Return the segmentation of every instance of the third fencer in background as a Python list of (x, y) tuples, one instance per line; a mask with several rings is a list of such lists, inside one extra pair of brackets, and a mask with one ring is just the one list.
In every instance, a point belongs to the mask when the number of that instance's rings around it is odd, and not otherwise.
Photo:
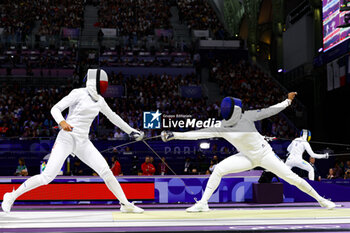
[(303, 159), (303, 154), (305, 150), (306, 150), (309, 155), (314, 158), (321, 159), (328, 159), (329, 156), (328, 153), (322, 154), (318, 154), (314, 153), (310, 146), (309, 142), (311, 139), (311, 133), (308, 129), (303, 129), (300, 134), (300, 137), (294, 139), (288, 147), (287, 150), (289, 154), (285, 164), (291, 169), (294, 167), (297, 167), (303, 170), (309, 171), (308, 172), (308, 176), (309, 180), (315, 180), (315, 176), (314, 169), (310, 164)]

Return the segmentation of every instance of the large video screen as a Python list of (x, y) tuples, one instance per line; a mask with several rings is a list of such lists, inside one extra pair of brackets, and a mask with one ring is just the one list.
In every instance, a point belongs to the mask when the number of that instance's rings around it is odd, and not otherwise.
[(340, 6), (343, 2), (343, 0), (323, 0), (323, 50), (326, 51), (341, 43), (350, 38), (350, 27), (344, 28), (337, 28), (337, 26), (344, 24), (344, 15), (350, 12), (346, 11), (340, 12)]

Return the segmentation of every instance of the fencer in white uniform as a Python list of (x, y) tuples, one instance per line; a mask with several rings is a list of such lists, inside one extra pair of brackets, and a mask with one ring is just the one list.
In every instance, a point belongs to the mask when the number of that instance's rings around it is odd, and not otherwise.
[[(87, 76), (86, 88), (73, 89), (69, 94), (52, 107), (51, 113), (56, 122), (59, 124), (61, 129), (52, 148), (51, 154), (45, 169), (41, 174), (33, 176), (25, 181), (17, 190), (5, 194), (2, 203), (2, 208), (4, 212), (10, 212), (12, 206), (15, 200), (21, 195), (29, 191), (42, 185), (47, 185), (56, 177), (63, 165), (67, 157), (71, 154), (76, 156), (82, 161), (96, 171), (103, 180), (112, 193), (117, 197), (121, 204), (121, 211), (125, 212), (140, 213), (144, 211), (128, 201), (119, 183), (111, 171), (105, 159), (90, 141), (88, 136), (91, 124), (99, 112), (103, 113), (112, 123), (137, 140), (143, 140), (143, 133), (131, 127), (114, 112), (109, 107), (104, 99), (101, 95), (106, 91), (108, 84), (108, 77), (105, 71), (100, 69), (88, 69)], [(66, 121), (61, 112), (69, 107), (69, 113)]]
[(311, 133), (308, 129), (303, 129), (301, 132), (300, 137), (294, 139), (288, 147), (287, 150), (289, 154), (285, 164), (291, 169), (294, 167), (297, 167), (304, 170), (308, 171), (308, 176), (309, 180), (314, 180), (315, 176), (313, 167), (307, 162), (308, 161), (303, 160), (303, 154), (305, 150), (306, 150), (309, 155), (314, 158), (321, 159), (328, 159), (329, 156), (328, 153), (322, 154), (318, 154), (314, 153), (309, 143), (311, 139)]
[(173, 139), (186, 140), (195, 140), (219, 137), (224, 138), (234, 146), (240, 152), (231, 156), (218, 163), (215, 168), (209, 179), (205, 190), (201, 200), (191, 207), (186, 210), (189, 212), (194, 212), (209, 211), (208, 201), (220, 183), (222, 176), (227, 174), (240, 172), (252, 169), (258, 166), (262, 167), (272, 172), (289, 183), (297, 187), (317, 200), (321, 206), (330, 209), (335, 207), (334, 203), (322, 197), (303, 179), (294, 173), (276, 156), (268, 142), (264, 138), (256, 129), (254, 122), (275, 115), (290, 105), (296, 94), (297, 93), (293, 92), (288, 94), (288, 99), (271, 107), (259, 110), (250, 110), (242, 113), (242, 103), (240, 99), (229, 97), (224, 98), (221, 104), (221, 114), (223, 118), (221, 127), (204, 128), (199, 130), (186, 132), (185, 133), (164, 131), (162, 133), (162, 140), (166, 142)]

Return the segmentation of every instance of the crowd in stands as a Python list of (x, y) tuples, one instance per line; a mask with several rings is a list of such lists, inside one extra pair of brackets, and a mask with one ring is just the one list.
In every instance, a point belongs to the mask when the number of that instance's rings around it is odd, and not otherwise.
[[(193, 47), (183, 42), (175, 42), (172, 34), (148, 37), (155, 34), (155, 29), (171, 29), (170, 18), (170, 8), (173, 2), (165, 0), (100, 0), (98, 7), (99, 22), (94, 25), (103, 28), (115, 28), (118, 38), (115, 51), (106, 50), (102, 46), (100, 56), (92, 56), (87, 59), (93, 64), (100, 62), (100, 66), (155, 66), (159, 67), (178, 66), (193, 66)], [(122, 117), (131, 127), (142, 129), (142, 113), (146, 110), (158, 110), (164, 114), (179, 114), (190, 115), (197, 119), (219, 118), (219, 103), (208, 104), (206, 97), (196, 99), (182, 97), (179, 92), (179, 86), (200, 85), (200, 79), (194, 74), (176, 76), (148, 74), (126, 77), (121, 73), (111, 73), (109, 76), (111, 85), (122, 85), (125, 89), (125, 96), (121, 98), (105, 98), (110, 107)], [(72, 85), (50, 88), (35, 88), (14, 86), (6, 86), (3, 82), (0, 98), (0, 137), (30, 138), (35, 137), (54, 137), (58, 130), (50, 112), (51, 107), (70, 92)], [(58, 36), (63, 28), (83, 28), (84, 1), (74, 0), (51, 0), (45, 1), (33, 0), (15, 1), (5, 0), (0, 5), (1, 20), (0, 27), (4, 29), (4, 34), (13, 35), (22, 40), (32, 32), (35, 21), (41, 22), (36, 36)], [(222, 96), (235, 96), (243, 99), (244, 109), (258, 109), (270, 106), (283, 100), (287, 93), (278, 86), (270, 77), (255, 66), (243, 61), (236, 64), (228, 59), (212, 59), (209, 66), (211, 78), (219, 84)], [(75, 70), (78, 65), (77, 49), (73, 46), (72, 48), (52, 49), (53, 48), (31, 50), (14, 48), (0, 51), (0, 67), (10, 75), (12, 69), (26, 69), (26, 75), (34, 75), (33, 69), (71, 68)], [(177, 0), (180, 20), (188, 25), (188, 30), (210, 30), (212, 39), (227, 39), (227, 33), (208, 1)], [(125, 140), (129, 136), (116, 127), (101, 113), (98, 119), (92, 124), (90, 138), (94, 139)], [(289, 125), (285, 117), (275, 116), (258, 127), (265, 136), (294, 137), (297, 130)], [(195, 159), (186, 158), (183, 170), (183, 174), (210, 174), (220, 159), (214, 154), (210, 162), (199, 152)], [(165, 158), (155, 166), (152, 157), (147, 157), (141, 166), (136, 161), (133, 167), (135, 173), (147, 175), (168, 173)], [(350, 177), (350, 162), (345, 165), (340, 163), (330, 170), (329, 178), (338, 177)], [(122, 175), (122, 165), (114, 156), (111, 167), (115, 175)], [(72, 171), (76, 175), (84, 174), (83, 164), (77, 160)], [(161, 133), (156, 130), (145, 130), (146, 136), (150, 137)], [(72, 78), (76, 88), (81, 82), (76, 72)], [(24, 161), (19, 161), (19, 168), (25, 168)], [(101, 30), (98, 37), (103, 36)], [(18, 173), (24, 175), (23, 171)]]
[[(127, 92), (127, 96), (124, 98), (111, 98), (106, 99), (107, 102), (112, 109), (116, 109), (120, 116), (134, 128), (143, 128), (142, 121), (142, 112), (151, 109), (155, 110), (159, 109), (164, 114), (189, 114), (198, 119), (206, 119), (210, 117), (218, 117), (218, 104), (208, 105), (205, 98), (196, 99), (181, 97), (178, 90), (179, 86), (198, 85), (200, 82), (198, 78), (195, 74), (191, 74), (184, 76), (180, 75), (175, 77), (166, 74), (160, 75), (156, 75), (150, 74), (142, 76), (132, 76), (125, 78), (121, 73), (117, 74), (112, 73), (110, 76), (111, 83), (114, 85), (125, 85)], [(113, 126), (103, 115), (100, 118), (101, 125), (105, 125), (109, 128), (113, 128)], [(114, 139), (111, 137), (125, 138), (122, 132), (116, 130), (114, 134), (109, 134), (109, 138)], [(154, 136), (158, 131), (153, 130), (151, 131), (146, 131), (147, 134)]]
[(100, 65), (105, 66), (109, 66), (113, 67), (120, 66), (127, 67), (131, 66), (158, 67), (171, 67), (169, 66), (178, 67), (193, 67), (193, 62), (189, 53), (184, 53), (172, 52), (172, 53), (165, 49), (163, 52), (157, 52), (153, 53), (145, 51), (136, 51), (138, 50), (131, 51), (127, 51), (123, 50), (119, 52), (112, 50), (106, 50), (101, 54), (100, 59)]
[(0, 5), (0, 15), (1, 13), (0, 28), (4, 29), (3, 33), (6, 35), (12, 35), (16, 37), (17, 41), (25, 41), (26, 36), (30, 34), (33, 28), (36, 18), (36, 14), (40, 8), (41, 2), (43, 1), (33, 0), (34, 1), (28, 0), (20, 1), (4, 0)]
[[(208, 105), (205, 98), (194, 99), (182, 97), (179, 92), (179, 86), (200, 85), (200, 80), (195, 74), (173, 77), (167, 74), (159, 75), (148, 74), (126, 77), (122, 74), (110, 73), (110, 85), (121, 85), (125, 87), (126, 96), (122, 98), (105, 98), (113, 110), (114, 110), (134, 128), (142, 128), (142, 112), (151, 109), (158, 109), (165, 114), (188, 114), (198, 119), (219, 118), (219, 103)], [(12, 88), (4, 86), (1, 87), (2, 93), (0, 100), (0, 127), (8, 128), (5, 133), (1, 131), (4, 136), (22, 136), (27, 137), (52, 136), (56, 133), (52, 129), (53, 122), (49, 112), (51, 107), (66, 94), (71, 88), (38, 89), (28, 88)], [(257, 68), (244, 62), (234, 65), (227, 63), (216, 62), (211, 64), (211, 77), (219, 83), (223, 95), (240, 97), (243, 101), (245, 109), (258, 109), (278, 103), (286, 97), (286, 93), (265, 74)], [(285, 118), (278, 116), (274, 116), (266, 124), (262, 124), (261, 129), (263, 134), (269, 136), (288, 137), (294, 137), (296, 130), (289, 126)], [(125, 138), (124, 134), (116, 129), (112, 132), (113, 126), (101, 113), (99, 120), (100, 124), (91, 128), (92, 138)], [(157, 131), (149, 131), (149, 135), (154, 135)], [(99, 131), (100, 128), (104, 129), (102, 135)], [(33, 105), (37, 111), (33, 112)], [(45, 99), (44, 103), (40, 102)]]
[(56, 68), (75, 69), (77, 65), (77, 50), (75, 46), (68, 48), (62, 47), (58, 49), (43, 48), (37, 49), (29, 49), (25, 47), (21, 48), (12, 47), (6, 50), (2, 51), (2, 55), (0, 55), (0, 68), (4, 68), (8, 69), (6, 74), (11, 75), (11, 69), (16, 69), (21, 68), (26, 69), (28, 75), (32, 75), (32, 69), (52, 69)]
[[(172, 77), (166, 74), (160, 75), (132, 76), (127, 78), (120, 74), (110, 74), (110, 83), (113, 85), (121, 85), (125, 86), (127, 94), (125, 98), (106, 98), (111, 108), (115, 111), (134, 128), (143, 128), (142, 123), (142, 112), (151, 109), (158, 109), (164, 113), (174, 113), (191, 114), (200, 119), (206, 119), (210, 116), (218, 116), (217, 106), (207, 106), (205, 98), (195, 99), (181, 97), (178, 90), (180, 85), (199, 85), (199, 80), (195, 74), (191, 74), (183, 76)], [(25, 138), (36, 137), (48, 137), (55, 136), (56, 132), (53, 128), (56, 124), (50, 114), (51, 107), (67, 94), (73, 88), (70, 86), (59, 88), (26, 88), (5, 86), (5, 82), (1, 88), (0, 105), (0, 135), (4, 137), (21, 137)], [(115, 127), (100, 113), (99, 125), (93, 124), (91, 131), (91, 138), (108, 138), (109, 135), (113, 138), (125, 138), (125, 136), (121, 131), (116, 130), (110, 135), (111, 131)], [(106, 133), (101, 133), (98, 128), (107, 128)], [(154, 134), (156, 131), (150, 131), (149, 134)]]
[[(238, 63), (234, 63), (228, 59), (212, 59), (210, 63), (210, 75), (211, 79), (219, 84), (220, 88), (221, 94), (225, 96), (232, 96), (239, 97), (243, 102), (243, 106), (245, 110), (254, 109), (259, 109), (271, 106), (280, 102), (286, 98), (287, 94), (270, 76), (262, 71), (257, 67), (243, 60)], [(264, 130), (262, 129), (264, 135), (269, 136), (288, 137), (292, 138), (296, 135), (296, 131), (294, 127), (290, 127), (285, 118), (275, 115), (268, 120)]]
[(117, 32), (117, 36), (128, 35), (135, 35), (141, 38), (142, 36), (153, 35), (155, 29), (161, 28), (166, 29), (170, 28), (170, 7), (167, 0), (123, 0), (101, 0), (98, 13), (99, 19), (98, 26), (105, 28), (116, 28)]
[(14, 43), (25, 42), (28, 36), (30, 37), (36, 21), (38, 21), (40, 25), (36, 34), (39, 40), (41, 36), (58, 36), (61, 32), (61, 28), (65, 27), (70, 28), (81, 28), (83, 25), (83, 18), (84, 10), (83, 1), (77, 0), (63, 0), (65, 1), (55, 0), (44, 1), (38, 0), (29, 0), (19, 1), (5, 0), (0, 3), (0, 15), (1, 13), (0, 28), (4, 29), (3, 34), (7, 38), (5, 42)]
[(70, 90), (66, 88), (21, 88), (17, 86), (6, 86), (4, 82), (1, 87), (0, 104), (0, 133), (1, 137), (31, 138), (32, 137), (49, 137), (55, 135), (57, 131), (52, 127), (57, 126), (50, 113), (51, 107), (59, 100), (69, 93)]
[(208, 1), (204, 0), (194, 1), (196, 0), (178, 0), (179, 17), (181, 21), (186, 21), (189, 30), (208, 30), (212, 33), (211, 37), (217, 39), (224, 39), (228, 36), (222, 24), (218, 18), (213, 8), (210, 6)]
[(72, 28), (81, 28), (83, 25), (84, 14), (84, 10), (83, 1), (79, 0), (63, 0), (65, 1), (57, 0), (51, 0), (46, 2), (40, 1), (40, 7), (39, 12), (36, 13), (41, 21), (40, 28), (38, 34), (41, 35), (59, 35), (61, 27)]
[(327, 176), (327, 179), (342, 179), (342, 178), (346, 179), (350, 179), (350, 160), (348, 160), (344, 163), (343, 161), (338, 161), (336, 162), (334, 167), (329, 169), (329, 172)]

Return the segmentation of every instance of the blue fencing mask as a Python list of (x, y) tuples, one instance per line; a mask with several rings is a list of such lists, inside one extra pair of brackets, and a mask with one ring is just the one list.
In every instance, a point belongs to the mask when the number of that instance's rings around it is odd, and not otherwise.
[(238, 122), (241, 118), (242, 112), (242, 103), (241, 99), (230, 97), (226, 97), (222, 100), (221, 105), (221, 115), (223, 119), (222, 124), (224, 125), (222, 126), (228, 127), (232, 126), (238, 123)]

